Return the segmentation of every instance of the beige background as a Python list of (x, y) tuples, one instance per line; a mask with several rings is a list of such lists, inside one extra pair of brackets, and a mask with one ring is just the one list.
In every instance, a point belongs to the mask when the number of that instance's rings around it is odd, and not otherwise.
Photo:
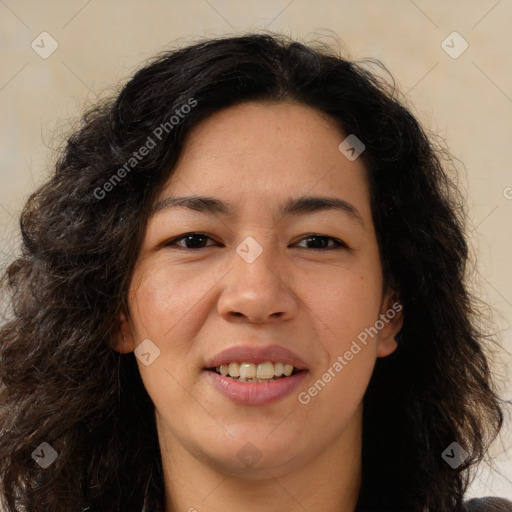
[[(466, 194), (470, 213), (471, 239), (478, 257), (478, 293), (493, 306), (498, 339), (509, 352), (500, 352), (495, 368), (506, 399), (512, 399), (511, 377), (508, 366), (512, 349), (512, 235), (512, 141), (512, 2), (508, 0), (404, 0), (388, 1), (308, 0), (247, 1), (225, 0), (151, 0), (143, 1), (88, 0), (58, 1), (0, 0), (0, 213), (1, 265), (17, 251), (17, 217), (28, 195), (45, 177), (53, 158), (51, 150), (59, 143), (55, 129), (68, 128), (68, 121), (78, 115), (86, 104), (106, 95), (114, 86), (127, 79), (145, 59), (164, 49), (194, 41), (202, 37), (267, 29), (310, 40), (332, 32), (342, 39), (352, 58), (377, 57), (384, 62), (426, 126), (442, 135), (452, 153), (460, 160), (461, 184)], [(483, 469), (473, 483), (471, 495), (501, 495), (512, 499), (512, 446), (509, 409), (507, 428), (495, 448), (497, 473)], [(470, 47), (457, 58), (453, 58), (442, 48), (442, 42), (456, 30)], [(58, 49), (45, 60), (31, 48), (32, 40), (42, 46), (38, 35), (46, 31), (58, 42)], [(463, 48), (464, 41), (450, 36), (443, 45), (453, 54)], [(50, 40), (44, 35), (46, 51), (50, 48)]]

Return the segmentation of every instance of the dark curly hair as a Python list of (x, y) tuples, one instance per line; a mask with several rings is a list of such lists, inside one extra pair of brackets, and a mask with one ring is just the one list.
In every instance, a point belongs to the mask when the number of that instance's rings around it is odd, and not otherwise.
[[(136, 73), (118, 94), (89, 110), (63, 148), (51, 177), (28, 199), (20, 218), (23, 251), (5, 270), (2, 289), (9, 294), (10, 312), (0, 331), (0, 489), (7, 511), (97, 512), (164, 511), (163, 476), (152, 401), (144, 388), (133, 353), (121, 355), (110, 347), (125, 308), (132, 273), (154, 200), (175, 167), (188, 133), (211, 114), (244, 101), (278, 102), (291, 101), (313, 107), (337, 121), (341, 134), (355, 134), (366, 146), (362, 157), (369, 174), (372, 210), (386, 283), (398, 291), (404, 310), (404, 321), (396, 352), (378, 360), (364, 398), (363, 435), (363, 483), (357, 510), (373, 510), (454, 512), (461, 510), (471, 468), (485, 457), (488, 446), (503, 426), (503, 403), (495, 390), (483, 342), (488, 337), (478, 321), (478, 304), (467, 287), (469, 252), (464, 231), (464, 210), (460, 192), (446, 170), (450, 160), (432, 135), (427, 135), (390, 81), (363, 62), (346, 60), (325, 45), (305, 45), (281, 35), (262, 33), (203, 40), (162, 54)], [(33, 451), (45, 441), (59, 453), (49, 472), (32, 460)], [(470, 454), (458, 468), (452, 469), (440, 455), (455, 440)], [(156, 145), (143, 159), (133, 157), (155, 132), (160, 135)]]

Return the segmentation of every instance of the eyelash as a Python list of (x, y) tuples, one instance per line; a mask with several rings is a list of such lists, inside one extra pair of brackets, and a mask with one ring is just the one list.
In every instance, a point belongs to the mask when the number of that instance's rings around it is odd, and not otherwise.
[[(330, 247), (320, 248), (305, 248), (310, 250), (319, 251), (327, 251), (341, 249), (349, 249), (348, 245), (344, 242), (338, 239), (331, 237), (323, 235), (314, 234), (310, 234), (299, 241), (315, 239), (325, 239), (334, 241), (335, 245)], [(176, 246), (176, 242), (184, 239), (193, 237), (198, 236), (212, 240), (214, 239), (203, 233), (197, 232), (190, 232), (192, 233), (187, 233), (171, 240), (165, 243), (164, 246)], [(194, 250), (202, 249), (208, 247), (193, 247), (193, 248), (178, 246), (185, 249)]]

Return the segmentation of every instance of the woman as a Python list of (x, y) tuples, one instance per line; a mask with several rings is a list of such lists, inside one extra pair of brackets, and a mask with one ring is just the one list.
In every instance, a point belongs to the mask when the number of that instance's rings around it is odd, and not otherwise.
[(12, 314), (1, 330), (2, 426), (0, 476), (6, 511), (211, 511), (248, 509), (252, 511), (463, 511), (469, 470), (480, 461), (503, 424), (501, 401), (494, 390), (473, 303), (465, 284), (468, 253), (460, 212), (461, 198), (443, 168), (447, 161), (383, 79), (327, 50), (308, 47), (280, 36), (250, 35), (204, 41), (163, 55), (134, 75), (117, 97), (85, 114), (82, 126), (71, 136), (51, 178), (29, 199), (20, 219), (24, 253), (9, 266), (4, 281), (12, 296)]

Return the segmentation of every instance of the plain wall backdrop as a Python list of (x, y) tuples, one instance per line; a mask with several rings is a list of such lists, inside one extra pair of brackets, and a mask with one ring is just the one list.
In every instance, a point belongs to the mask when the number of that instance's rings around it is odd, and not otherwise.
[[(342, 41), (343, 55), (356, 59), (371, 57), (380, 59), (392, 73), (400, 89), (426, 128), (442, 135), (451, 153), (458, 159), (460, 185), (467, 197), (470, 240), (477, 258), (478, 275), (473, 286), (493, 310), (497, 339), (505, 349), (495, 356), (495, 370), (505, 398), (512, 399), (511, 375), (508, 368), (512, 350), (512, 170), (512, 2), (508, 0), (312, 0), (166, 0), (74, 0), (70, 1), (0, 0), (0, 259), (3, 267), (17, 253), (19, 240), (17, 219), (27, 197), (47, 177), (55, 156), (52, 151), (62, 140), (54, 136), (69, 128), (69, 121), (77, 118), (87, 105), (108, 95), (118, 85), (125, 82), (144, 61), (159, 52), (196, 41), (200, 38), (264, 30), (280, 32), (307, 42), (318, 39), (334, 44), (333, 33)], [(496, 459), (494, 471), (484, 466), (471, 486), (471, 496), (496, 495), (512, 498), (512, 440), (509, 408), (503, 433), (492, 449)]]

